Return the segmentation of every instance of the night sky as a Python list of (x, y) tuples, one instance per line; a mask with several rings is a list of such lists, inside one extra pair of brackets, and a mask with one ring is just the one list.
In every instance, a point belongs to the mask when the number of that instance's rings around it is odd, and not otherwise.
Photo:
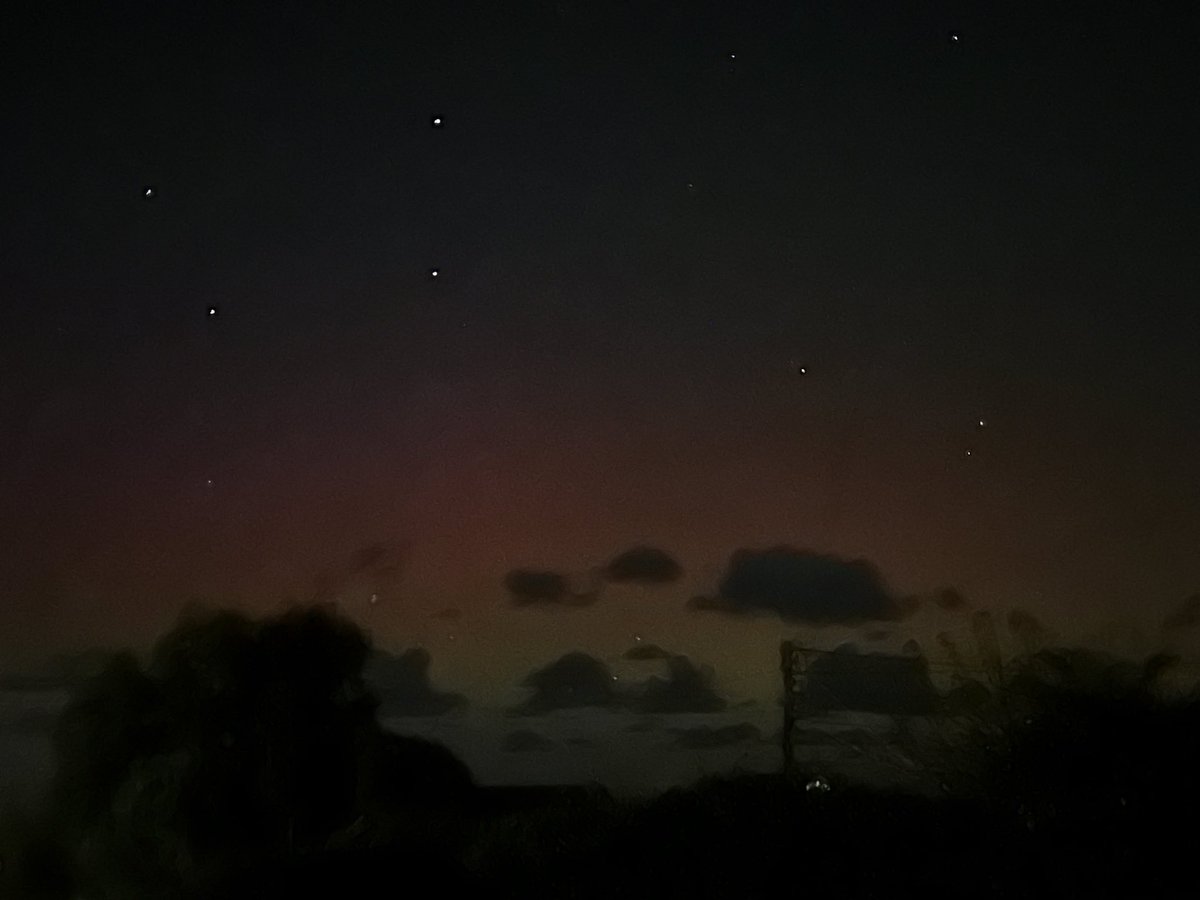
[[(884, 617), (894, 643), (952, 627), (955, 615), (927, 598), (953, 587), (973, 609), (1022, 610), (1067, 639), (1159, 634), (1161, 620), (1200, 588), (1200, 338), (1195, 28), (1172, 3), (433, 3), (292, 5), (96, 4), (77, 10), (36, 3), (5, 26), (0, 372), (0, 653), (19, 662), (96, 644), (142, 646), (171, 625), (189, 599), (265, 614), (289, 600), (333, 599), (385, 648), (427, 647), (434, 682), (484, 705), (508, 700), (531, 671), (577, 649), (614, 665), (640, 638), (710, 665), (730, 702), (769, 696), (781, 635), (829, 646)], [(783, 560), (764, 576), (834, 585), (819, 615), (737, 567)]]

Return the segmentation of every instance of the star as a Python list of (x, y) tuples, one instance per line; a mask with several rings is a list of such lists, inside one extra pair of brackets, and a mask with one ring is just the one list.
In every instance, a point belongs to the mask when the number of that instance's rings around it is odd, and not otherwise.
[(147, 185), (142, 190), (142, 196), (146, 199), (154, 199), (157, 195), (157, 189), (151, 185)]
[(439, 128), (443, 127), (443, 121), (442, 117), (438, 116), (433, 116), (431, 120), (431, 125), (435, 128)]
[(966, 449), (964, 453), (965, 457), (972, 457), (974, 452), (970, 449)]
[(440, 274), (440, 270), (436, 268), (430, 270), (429, 274), (431, 278), (438, 278)]
[(370, 596), (369, 601), (372, 605), (376, 605), (379, 601), (379, 595), (376, 593), (372, 593)]
[(730, 53), (729, 56), (730, 59), (736, 59), (736, 54), (732, 53)]
[(983, 418), (979, 418), (976, 423), (978, 428), (983, 428), (987, 427), (987, 420)]
[(218, 309), (214, 306), (210, 306), (207, 310), (207, 317), (214, 317), (218, 315)]
[(951, 32), (949, 36), (950, 41), (955, 43), (959, 41), (959, 34), (956, 32)]

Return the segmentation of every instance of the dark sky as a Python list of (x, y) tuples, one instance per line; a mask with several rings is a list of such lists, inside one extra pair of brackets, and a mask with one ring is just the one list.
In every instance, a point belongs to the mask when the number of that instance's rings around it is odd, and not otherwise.
[[(611, 659), (639, 634), (712, 663), (725, 684), (774, 678), (774, 640), (804, 624), (689, 605), (692, 595), (716, 596), (736, 550), (781, 547), (869, 562), (895, 596), (956, 587), (974, 608), (1024, 608), (1071, 636), (1127, 620), (1149, 630), (1200, 585), (1200, 393), (1195, 27), (1168, 3), (436, 3), (363, 4), (150, 4), (32, 5), (5, 26), (0, 369), (0, 650), (17, 658), (84, 644), (143, 642), (169, 625), (189, 597), (267, 611), (288, 597), (333, 596), (385, 646), (430, 646), (435, 674), (464, 692), (504, 684), (576, 647)], [(683, 575), (654, 585), (601, 584), (597, 567), (641, 544), (665, 551)], [(516, 604), (505, 577), (517, 569), (561, 575), (563, 596)]]

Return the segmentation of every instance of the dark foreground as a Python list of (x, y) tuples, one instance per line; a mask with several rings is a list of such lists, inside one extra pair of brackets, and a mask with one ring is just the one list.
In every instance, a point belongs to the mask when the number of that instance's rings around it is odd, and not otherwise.
[(945, 897), (1195, 897), (1193, 821), (1165, 819), (1166, 810), (1120, 800), (1104, 814), (1067, 809), (1028, 814), (984, 801), (934, 800), (833, 785), (825, 792), (773, 777), (747, 776), (711, 780), (640, 803), (615, 801), (602, 791), (480, 792), (474, 802), (451, 809), (414, 807), (354, 822), (318, 850), (312, 848), (265, 865), (249, 864), (196, 878), (139, 885), (136, 872), (111, 872), (109, 883), (92, 876), (91, 894), (74, 883), (71, 861), (49, 827), (24, 831), (1, 875), (5, 896), (36, 898), (181, 897), (309, 898), (396, 895), (416, 889), (473, 896), (537, 898), (770, 897), (811, 892), (854, 898)]
[(232, 612), (193, 617), (162, 638), (147, 661), (119, 653), (79, 685), (53, 728), (57, 769), (51, 794), (37, 813), (0, 816), (0, 896), (46, 900), (254, 900), (420, 895), (516, 898), (749, 898), (810, 894), (855, 898), (958, 897), (1196, 897), (1196, 812), (1200, 806), (1200, 692), (1166, 690), (1161, 680), (1174, 663), (1161, 655), (1138, 665), (1079, 650), (1042, 651), (1009, 665), (1006, 681), (960, 694), (907, 750), (912, 763), (937, 778), (942, 795), (930, 798), (856, 787), (811, 775), (718, 777), (638, 803), (583, 789), (515, 790), (480, 788), (462, 763), (440, 745), (383, 731), (361, 673), (370, 646), (354, 626), (327, 609), (312, 607), (256, 623)]

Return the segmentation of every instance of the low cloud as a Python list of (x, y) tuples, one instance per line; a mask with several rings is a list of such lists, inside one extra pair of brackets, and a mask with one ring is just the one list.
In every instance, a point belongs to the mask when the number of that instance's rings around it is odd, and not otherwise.
[(875, 621), (898, 621), (912, 614), (917, 605), (913, 598), (897, 598), (888, 591), (876, 569), (864, 560), (848, 560), (785, 546), (779, 546), (763, 551), (743, 549), (733, 553), (715, 596), (694, 598), (689, 604), (692, 609), (717, 611), (731, 615), (776, 614), (782, 621), (815, 625), (857, 625)]
[(595, 593), (578, 594), (572, 591), (566, 577), (558, 572), (544, 570), (516, 569), (508, 573), (504, 579), (504, 584), (514, 605), (523, 606), (582, 606), (592, 604), (598, 597)]
[(657, 644), (638, 644), (625, 651), (623, 658), (630, 660), (641, 661), (662, 660), (669, 659), (674, 655)]
[(349, 572), (356, 573), (379, 567), (383, 562), (388, 553), (388, 547), (383, 544), (370, 544), (359, 549), (351, 555), (349, 563)]
[(646, 713), (714, 713), (726, 709), (727, 701), (716, 693), (713, 685), (714, 675), (710, 667), (697, 668), (686, 656), (674, 656), (668, 662), (668, 677), (664, 679), (656, 676), (649, 679), (637, 688), (631, 700), (631, 705), (636, 711)]
[(531, 692), (527, 699), (508, 711), (513, 715), (542, 715), (557, 710), (583, 708), (626, 709), (645, 714), (711, 713), (723, 711), (729, 704), (715, 691), (713, 670), (709, 666), (697, 667), (686, 656), (674, 655), (667, 660), (667, 677), (653, 676), (641, 682), (628, 685), (619, 681), (603, 661), (576, 650), (529, 674), (520, 684)]
[(314, 599), (321, 602), (337, 600), (347, 594), (365, 596), (387, 597), (395, 594), (408, 557), (410, 544), (406, 542), (393, 544), (379, 543), (367, 544), (350, 553), (345, 560), (322, 571), (314, 579)]
[(567, 654), (544, 667), (534, 671), (523, 680), (522, 686), (531, 690), (530, 697), (509, 712), (516, 715), (542, 715), (556, 710), (592, 707), (617, 708), (624, 703), (616, 688), (613, 676), (607, 665), (590, 655), (576, 651)]
[(536, 752), (547, 752), (556, 749), (557, 745), (554, 741), (532, 730), (524, 729), (507, 734), (502, 743), (502, 751), (513, 753)]
[(629, 724), (622, 730), (628, 733), (643, 733), (657, 730), (660, 726), (659, 721), (654, 719), (643, 719)]
[(1034, 653), (1041, 649), (1048, 637), (1048, 633), (1039, 620), (1031, 613), (1023, 609), (1014, 609), (1007, 612), (1006, 621), (1009, 632), (1017, 641), (1025, 653)]
[(664, 584), (678, 581), (684, 572), (678, 562), (663, 550), (647, 546), (636, 546), (622, 553), (610, 561), (603, 571), (604, 578), (610, 582), (619, 583)]
[(935, 605), (943, 610), (950, 611), (959, 611), (967, 606), (966, 600), (961, 593), (952, 588), (944, 588), (936, 593), (932, 598)]
[(431, 685), (429, 677), (430, 655), (424, 648), (412, 648), (397, 656), (377, 649), (364, 666), (364, 678), (381, 698), (380, 715), (386, 717), (437, 716), (463, 709), (468, 703), (462, 694), (438, 691)]
[[(796, 728), (792, 735), (792, 743), (797, 746), (837, 748), (839, 754), (847, 758), (862, 757), (868, 749), (879, 746), (885, 735), (858, 728), (827, 730), (812, 728)], [(777, 734), (774, 739), (778, 740), (781, 735)]]
[(718, 727), (700, 726), (683, 729), (670, 729), (676, 737), (672, 746), (683, 749), (711, 749), (727, 747), (746, 742), (757, 742), (762, 740), (762, 734), (759, 728), (750, 723), (743, 723)]

